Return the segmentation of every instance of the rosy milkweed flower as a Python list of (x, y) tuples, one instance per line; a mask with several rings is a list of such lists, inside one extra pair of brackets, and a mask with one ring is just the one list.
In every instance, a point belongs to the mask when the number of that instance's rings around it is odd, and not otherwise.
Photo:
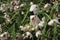
[(45, 21), (45, 17), (42, 17), (42, 21), (40, 21), (38, 25), (35, 27), (38, 29), (42, 29), (44, 27)]
[(51, 4), (48, 3), (44, 5), (44, 9), (45, 9), (47, 13), (50, 8), (51, 8)]
[(45, 17), (42, 17), (42, 21), (45, 21)]
[(19, 1), (17, 0), (13, 1), (11, 1), (11, 5), (14, 6), (18, 5), (19, 3)]
[(58, 14), (57, 12), (56, 19), (56, 23), (60, 24), (60, 11)]
[(52, 25), (51, 26), (55, 23), (60, 25), (60, 14), (59, 12), (56, 16), (56, 18), (49, 21), (48, 24), (48, 25)]
[(59, 19), (57, 17), (56, 19), (52, 19), (52, 20), (48, 22), (48, 25), (52, 26), (54, 23), (60, 24), (59, 20), (58, 22)]
[(38, 13), (40, 9), (38, 5), (34, 4), (30, 6), (30, 10), (28, 11), (35, 13), (33, 14), (37, 14)]
[(1, 40), (5, 40), (9, 38), (7, 37), (11, 37), (10, 36), (8, 32), (3, 32), (5, 33), (0, 34), (0, 38)]
[(39, 24), (40, 20), (38, 16), (36, 15), (30, 15), (30, 19), (31, 25), (35, 27)]
[(52, 20), (48, 22), (48, 25), (52, 26), (54, 24), (54, 20)]
[(38, 30), (39, 30), (43, 28), (45, 23), (45, 17), (42, 17), (42, 19), (35, 28)]
[(6, 4), (2, 4), (0, 7), (0, 11), (4, 12), (5, 10), (5, 8)]
[(5, 14), (4, 17), (8, 22), (10, 22), (10, 18), (8, 14), (7, 13), (3, 13)]
[(45, 22), (43, 21), (41, 21), (38, 25), (39, 28), (41, 29), (44, 25)]
[(20, 9), (20, 6), (14, 6), (14, 10), (16, 11)]
[(39, 35), (42, 35), (41, 31), (37, 31), (35, 35), (37, 38), (41, 36)]
[(23, 34), (22, 33), (23, 39), (30, 38), (31, 39), (32, 38), (32, 34), (29, 32), (27, 32)]

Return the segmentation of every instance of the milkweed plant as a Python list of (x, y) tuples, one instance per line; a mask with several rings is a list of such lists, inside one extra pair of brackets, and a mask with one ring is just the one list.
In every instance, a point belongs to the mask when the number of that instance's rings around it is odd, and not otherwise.
[(0, 40), (60, 40), (60, 0), (0, 0)]

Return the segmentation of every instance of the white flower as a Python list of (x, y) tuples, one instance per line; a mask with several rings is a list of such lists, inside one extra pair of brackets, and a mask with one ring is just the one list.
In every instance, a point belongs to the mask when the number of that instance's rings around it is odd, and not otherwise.
[(5, 17), (3, 18), (9, 18), (9, 15), (6, 13), (4, 13)]
[(10, 37), (9, 33), (7, 32), (5, 32), (1, 34), (0, 37), (1, 40), (5, 40), (9, 37)]
[(45, 16), (44, 18), (43, 16), (42, 21), (40, 21), (36, 27), (36, 29), (40, 28), (40, 29), (44, 26), (45, 22)]
[(2, 4), (1, 7), (5, 7), (6, 5), (7, 4)]
[(30, 32), (26, 32), (26, 35), (29, 36), (32, 34)]
[(36, 26), (39, 24), (40, 20), (38, 16), (36, 15), (31, 15), (30, 18), (31, 25), (35, 27)]
[(48, 25), (52, 26), (54, 23), (60, 24), (60, 22), (58, 21), (60, 18), (55, 18), (57, 19), (52, 19), (52, 20), (48, 22)]
[(51, 8), (51, 4), (47, 3), (46, 5), (45, 3), (44, 9), (47, 11)]
[(60, 21), (59, 23), (60, 18), (56, 18), (55, 21), (55, 23), (60, 24)]
[(18, 6), (14, 6), (14, 9), (15, 11), (20, 9), (20, 7)]
[(44, 25), (45, 21), (40, 21), (40, 23), (38, 25), (39, 28), (42, 28)]
[(45, 21), (45, 17), (42, 17), (42, 21)]
[(32, 5), (31, 6), (29, 11), (35, 13), (33, 14), (37, 14), (38, 13), (40, 9), (38, 5), (34, 4)]
[(48, 7), (48, 10), (51, 6), (52, 5), (48, 3), (46, 4), (45, 4), (44, 8), (47, 9)]
[(27, 32), (24, 34), (23, 35), (24, 38), (22, 39), (28, 38), (32, 38), (32, 34), (29, 32)]
[(3, 12), (8, 10), (9, 6), (8, 4), (2, 4), (0, 7), (0, 11), (2, 11)]
[(0, 7), (0, 11), (4, 12), (5, 10), (5, 8), (6, 4), (2, 4)]
[(4, 17), (9, 23), (10, 21), (10, 17), (7, 13), (3, 13), (5, 14)]
[(50, 21), (49, 20), (48, 25), (52, 26), (54, 23), (55, 19)]
[(35, 35), (37, 38), (41, 36), (39, 35), (42, 35), (41, 31), (37, 31)]

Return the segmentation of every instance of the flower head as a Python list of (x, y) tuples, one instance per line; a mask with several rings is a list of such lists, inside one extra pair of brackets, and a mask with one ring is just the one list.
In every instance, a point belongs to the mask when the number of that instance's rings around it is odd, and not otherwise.
[(51, 8), (51, 4), (47, 3), (46, 5), (45, 3), (44, 9), (47, 11)]
[(40, 21), (39, 17), (36, 15), (31, 15), (30, 18), (31, 25), (35, 27), (36, 26), (37, 26)]
[(5, 32), (1, 34), (0, 37), (1, 40), (5, 40), (9, 37), (10, 37), (9, 33), (7, 32)]
[(15, 0), (16, 1), (12, 1), (11, 4), (13, 6), (15, 6), (19, 4), (19, 1)]
[(55, 19), (50, 21), (49, 20), (48, 25), (52, 26), (54, 23)]
[(38, 5), (34, 4), (32, 5), (31, 6), (29, 11), (35, 13), (33, 14), (37, 14), (38, 13), (40, 9)]
[(24, 37), (23, 39), (29, 38), (31, 39), (32, 38), (32, 34), (29, 32), (25, 32), (27, 33), (23, 34), (23, 38)]
[(14, 10), (16, 11), (20, 9), (20, 7), (18, 6), (14, 6)]
[(5, 14), (4, 17), (6, 20), (6, 21), (10, 22), (10, 17), (7, 13), (3, 13)]
[(35, 34), (37, 38), (40, 37), (41, 34), (42, 36), (41, 31), (37, 31), (36, 34)]

